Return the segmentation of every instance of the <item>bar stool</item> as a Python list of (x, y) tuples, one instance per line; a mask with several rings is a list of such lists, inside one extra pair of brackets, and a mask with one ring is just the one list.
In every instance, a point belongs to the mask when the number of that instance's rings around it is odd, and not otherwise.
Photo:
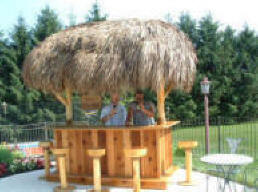
[(93, 175), (94, 189), (87, 191), (94, 192), (109, 192), (109, 190), (107, 189), (101, 189), (101, 167), (100, 158), (105, 155), (106, 151), (105, 149), (88, 149), (87, 151), (86, 149), (86, 154), (91, 157), (93, 158)]
[(66, 176), (67, 171), (66, 160), (69, 155), (69, 149), (63, 148), (59, 148), (61, 149), (54, 149), (52, 150), (53, 154), (57, 156), (58, 163), (59, 173), (60, 178), (61, 186), (58, 186), (54, 188), (54, 192), (72, 192), (75, 188), (75, 186), (68, 185), (67, 180), (67, 174)]
[(147, 149), (145, 148), (133, 148), (131, 149), (125, 149), (124, 152), (126, 157), (128, 157), (132, 158), (133, 166), (133, 184), (134, 192), (140, 192), (141, 188), (140, 173), (140, 158), (146, 156), (147, 154)]
[(192, 149), (196, 147), (197, 147), (198, 143), (197, 141), (181, 141), (178, 143), (178, 147), (185, 150), (185, 159), (186, 175), (186, 181), (180, 182), (179, 183), (180, 185), (189, 186), (194, 185), (194, 182), (192, 180)]
[(40, 141), (39, 146), (43, 148), (44, 152), (44, 159), (45, 173), (45, 177), (48, 177), (50, 174), (50, 149), (53, 145), (53, 143), (51, 142), (41, 142)]

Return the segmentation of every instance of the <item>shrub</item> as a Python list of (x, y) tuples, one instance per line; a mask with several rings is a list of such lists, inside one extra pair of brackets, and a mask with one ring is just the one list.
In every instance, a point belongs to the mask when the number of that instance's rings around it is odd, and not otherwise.
[(42, 169), (44, 166), (44, 160), (42, 159), (37, 159), (37, 167), (38, 169)]
[(34, 160), (31, 160), (26, 163), (26, 167), (28, 170), (32, 170), (35, 169), (37, 164), (36, 163)]
[(19, 150), (16, 150), (12, 151), (13, 160), (14, 159), (21, 159), (25, 158), (25, 156), (23, 152)]
[(12, 162), (14, 158), (13, 157), (12, 152), (4, 146), (0, 146), (0, 163), (6, 163), (8, 165)]
[(9, 171), (12, 173), (18, 173), (26, 171), (27, 166), (27, 162), (23, 160), (19, 159), (15, 160), (13, 160), (13, 163), (12, 161), (9, 167)]
[(7, 165), (4, 163), (0, 163), (0, 177), (6, 174), (7, 172)]

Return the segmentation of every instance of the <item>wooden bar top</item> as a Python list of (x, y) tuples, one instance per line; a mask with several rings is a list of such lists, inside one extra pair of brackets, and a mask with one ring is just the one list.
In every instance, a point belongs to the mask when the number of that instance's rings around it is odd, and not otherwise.
[(59, 125), (54, 127), (54, 129), (61, 130), (66, 129), (64, 130), (71, 129), (77, 129), (82, 130), (80, 129), (97, 130), (151, 130), (156, 129), (154, 130), (161, 129), (168, 129), (171, 127), (180, 123), (180, 121), (167, 121), (165, 124), (161, 125), (155, 125), (139, 126), (135, 126), (131, 125), (127, 126), (108, 126), (100, 125), (102, 126), (86, 125), (75, 125), (77, 124), (69, 125)]

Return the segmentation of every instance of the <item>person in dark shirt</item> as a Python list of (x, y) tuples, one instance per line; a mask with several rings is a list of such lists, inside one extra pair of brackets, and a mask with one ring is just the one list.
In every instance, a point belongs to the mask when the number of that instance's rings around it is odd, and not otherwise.
[(127, 125), (131, 125), (133, 121), (133, 125), (151, 125), (155, 123), (154, 119), (155, 113), (155, 107), (153, 103), (144, 100), (144, 93), (140, 90), (139, 89), (136, 93), (135, 97), (135, 101), (129, 104), (128, 111), (127, 119), (126, 123)]

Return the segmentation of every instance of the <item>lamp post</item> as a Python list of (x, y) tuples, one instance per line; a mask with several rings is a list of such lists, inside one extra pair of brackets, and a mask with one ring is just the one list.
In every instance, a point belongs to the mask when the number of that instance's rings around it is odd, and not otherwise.
[(6, 120), (6, 116), (7, 108), (7, 104), (4, 100), (4, 102), (2, 102), (2, 105), (5, 116), (5, 120)]
[(210, 150), (208, 149), (210, 149), (209, 142), (209, 114), (208, 97), (210, 85), (210, 80), (209, 82), (207, 77), (204, 77), (203, 81), (199, 84), (201, 84), (201, 91), (203, 95), (204, 93), (204, 99), (205, 115), (205, 150), (206, 154), (208, 154)]

